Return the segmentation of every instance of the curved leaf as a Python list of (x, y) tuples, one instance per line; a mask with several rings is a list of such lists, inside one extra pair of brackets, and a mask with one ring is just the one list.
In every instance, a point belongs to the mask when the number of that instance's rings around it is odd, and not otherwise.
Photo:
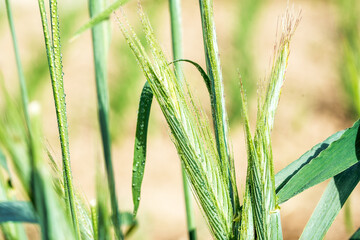
[(0, 202), (0, 223), (7, 222), (20, 222), (37, 223), (38, 221), (36, 216), (32, 205), (30, 202), (20, 201), (7, 201), (5, 202)]
[(307, 224), (300, 238), (301, 239), (323, 239), (326, 233), (330, 227), (335, 218), (338, 214), (348, 198), (360, 180), (360, 163), (357, 163), (345, 171), (339, 174), (332, 178), (320, 200), (310, 219)]
[(153, 96), (152, 91), (148, 82), (146, 82), (143, 88), (140, 99), (138, 114), (137, 122), (135, 143), (134, 152), (133, 166), (132, 185), (132, 192), (134, 207), (133, 214), (136, 215), (139, 206), (141, 190), (141, 186), (143, 178), (145, 166), (146, 156), (147, 132), (151, 107)]
[[(359, 127), (360, 121), (358, 120), (352, 127), (346, 130), (341, 135), (341, 132), (337, 133), (328, 139), (333, 140), (326, 149), (322, 149), (321, 145), (317, 145), (317, 148), (313, 148), (311, 151), (315, 150), (314, 155), (318, 155), (314, 157), (309, 156), (309, 152), (305, 154), (309, 158), (303, 157), (296, 161), (296, 165), (300, 165), (298, 168), (290, 167), (294, 170), (285, 179), (283, 174), (279, 175), (285, 180), (282, 182), (277, 182), (277, 189), (278, 202), (279, 204), (284, 202), (301, 192), (338, 174), (360, 161), (360, 136)], [(283, 173), (287, 171), (288, 167), (286, 167)], [(334, 141), (338, 137), (340, 138)]]
[(283, 169), (276, 174), (275, 180), (275, 184), (277, 192), (279, 192), (282, 187), (303, 167), (316, 157), (324, 150), (329, 147), (329, 145), (335, 141), (336, 141), (342, 136), (345, 131), (340, 131), (332, 135), (324, 141), (315, 145), (312, 149), (308, 151), (295, 161), (291, 163)]
[(177, 60), (172, 61), (174, 62), (170, 62), (170, 64), (178, 62), (186, 62), (190, 63), (195, 66), (200, 73), (203, 78), (206, 85), (208, 91), (211, 97), (211, 82), (209, 77), (203, 68), (197, 63), (193, 61), (186, 59), (179, 59)]

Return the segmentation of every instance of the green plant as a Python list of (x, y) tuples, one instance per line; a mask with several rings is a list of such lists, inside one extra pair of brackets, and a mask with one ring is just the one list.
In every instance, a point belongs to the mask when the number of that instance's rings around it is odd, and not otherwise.
[(62, 154), (63, 164), (64, 178), (65, 198), (67, 210), (68, 210), (72, 219), (72, 223), (74, 226), (76, 238), (80, 240), (80, 232), (78, 224), (77, 213), (75, 205), (74, 194), (70, 165), (70, 159), (69, 144), (67, 122), (66, 106), (63, 82), (63, 76), (61, 52), (60, 33), (57, 1), (50, 1), (50, 14), (51, 26), (49, 31), (49, 29), (45, 6), (45, 2), (42, 0), (38, 0), (41, 17), (47, 55), (49, 68), (52, 84), (53, 93), (56, 111), (58, 126)]
[[(248, 171), (246, 188), (242, 207), (239, 201), (235, 182), (234, 165), (228, 147), (226, 112), (224, 107), (222, 79), (217, 50), (216, 36), (213, 18), (212, 1), (200, 1), (207, 72), (200, 71), (210, 91), (215, 137), (211, 132), (205, 116), (196, 106), (190, 92), (183, 89), (168, 65), (165, 57), (155, 39), (149, 23), (144, 14), (140, 13), (148, 43), (152, 48), (152, 57), (148, 56), (140, 42), (130, 28), (120, 24), (123, 33), (135, 55), (159, 104), (171, 130), (173, 140), (199, 203), (215, 239), (282, 239), (279, 205), (304, 190), (334, 176), (303, 233), (301, 239), (322, 239), (345, 202), (336, 203), (336, 198), (347, 199), (359, 180), (357, 147), (358, 121), (352, 128), (336, 134), (324, 142), (315, 147), (275, 176), (273, 168), (273, 160), (270, 137), (280, 92), (285, 76), (289, 52), (289, 44), (298, 20), (293, 18), (289, 13), (284, 17), (282, 34), (276, 52), (271, 73), (269, 77), (267, 91), (259, 97), (258, 116), (254, 139), (252, 138), (247, 115), (245, 94), (242, 89), (242, 110), (245, 117), (245, 126), (248, 149)], [(327, 213), (324, 210), (329, 202), (334, 203)], [(340, 165), (335, 163), (335, 159), (343, 159)], [(336, 187), (342, 181), (343, 189)]]
[[(120, 228), (121, 222), (120, 224), (121, 219), (119, 215), (118, 203), (115, 185), (115, 179), (111, 155), (111, 146), (109, 124), (109, 105), (107, 91), (108, 91), (107, 84), (107, 56), (110, 40), (110, 26), (108, 22), (104, 22), (92, 28), (92, 33), (93, 49), (95, 66), (96, 84), (98, 103), (98, 111), (103, 147), (104, 157), (108, 180), (107, 178), (111, 199), (112, 219), (117, 239), (123, 239), (123, 235)], [(89, 9), (91, 17), (95, 16), (105, 8), (106, 1), (89, 0)]]
[[(360, 64), (359, 60), (360, 54), (359, 18), (358, 13), (360, 10), (360, 5), (358, 1), (348, 0), (343, 0), (339, 1), (336, 1), (336, 3), (340, 17), (340, 22), (339, 27), (341, 50), (340, 71), (341, 79), (346, 93), (347, 101), (351, 114), (354, 118), (358, 118), (360, 115), (360, 74), (359, 70)], [(345, 225), (349, 233), (353, 231), (353, 225), (350, 204), (350, 197), (345, 206)]]
[[(40, 227), (42, 239), (124, 239), (137, 225), (135, 218), (140, 202), (140, 193), (146, 160), (147, 132), (152, 101), (155, 97), (171, 131), (172, 138), (183, 167), (185, 191), (187, 178), (207, 222), (212, 236), (216, 239), (282, 239), (279, 205), (312, 186), (331, 178), (327, 188), (303, 232), (301, 239), (322, 239), (352, 191), (360, 180), (359, 131), (360, 121), (355, 122), (352, 127), (336, 133), (314, 147), (275, 175), (271, 143), (271, 134), (289, 57), (291, 39), (299, 20), (299, 16), (294, 16), (287, 10), (282, 22), (282, 33), (276, 45), (272, 68), (268, 78), (266, 89), (260, 95), (258, 101), (258, 114), (254, 133), (252, 133), (247, 108), (247, 99), (241, 81), (239, 93), (241, 97), (240, 108), (243, 116), (248, 158), (245, 192), (241, 199), (235, 177), (235, 165), (231, 149), (225, 104), (223, 80), (217, 44), (212, 0), (199, 0), (206, 65), (206, 71), (198, 64), (190, 60), (182, 59), (179, 32), (179, 15), (174, 14), (179, 8), (172, 8), (174, 62), (169, 62), (160, 48), (147, 17), (140, 7), (139, 13), (147, 42), (151, 51), (149, 55), (124, 16), (118, 19), (119, 26), (146, 79), (140, 100), (135, 141), (133, 169), (133, 193), (134, 213), (121, 212), (118, 207), (111, 153), (109, 122), (109, 108), (106, 70), (109, 41), (109, 14), (127, 1), (119, 0), (107, 6), (105, 1), (89, 0), (90, 20), (76, 34), (91, 28), (92, 32), (98, 112), (105, 168), (103, 172), (100, 160), (97, 164), (96, 189), (96, 200), (88, 206), (81, 198), (72, 183), (61, 56), (57, 0), (50, 0), (50, 13), (51, 27), (48, 26), (44, 0), (39, 0), (39, 4), (55, 104), (63, 161), (63, 177), (50, 153), (43, 147), (41, 130), (40, 109), (37, 103), (27, 104), (25, 81), (21, 73), (21, 66), (14, 30), (13, 37), (22, 92), (22, 109), (18, 110), (17, 105), (2, 85), (4, 106), (8, 111), (0, 120), (0, 147), (6, 154), (0, 153), (0, 192), (0, 217), (1, 229), (7, 239), (27, 239), (23, 225), (13, 224), (19, 222), (37, 223)], [(192, 94), (190, 84), (182, 77), (181, 62), (191, 63), (198, 69), (209, 92), (212, 115), (212, 125), (196, 99)], [(19, 182), (18, 187), (23, 189), (25, 201), (18, 201), (12, 193), (14, 181), (5, 156), (9, 156)], [(190, 208), (187, 207), (189, 238), (195, 238)], [(13, 30), (10, 5), (8, 5), (9, 24)], [(44, 161), (46, 152), (52, 169)], [(358, 230), (353, 237), (359, 235)]]

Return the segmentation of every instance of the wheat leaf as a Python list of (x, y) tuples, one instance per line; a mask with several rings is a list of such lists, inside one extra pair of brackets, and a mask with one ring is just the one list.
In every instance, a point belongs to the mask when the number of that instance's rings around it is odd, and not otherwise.
[(116, 1), (115, 1), (105, 9), (102, 12), (98, 13), (90, 19), (90, 20), (77, 30), (72, 39), (74, 39), (80, 35), (82, 33), (88, 29), (92, 28), (93, 27), (101, 22), (105, 20), (108, 20), (111, 14), (118, 8), (130, 0), (118, 0)]
[(357, 163), (348, 169), (332, 178), (327, 187), (318, 204), (306, 226), (300, 238), (301, 240), (316, 239), (323, 239), (326, 233), (330, 227), (335, 218), (338, 214), (343, 206), (345, 202), (360, 180), (360, 163)]
[(211, 81), (209, 77), (203, 68), (197, 63), (193, 61), (186, 59), (179, 59), (170, 63), (170, 64), (178, 62), (186, 62), (190, 63), (197, 68), (197, 69), (200, 73), (203, 78), (207, 88), (210, 95), (211, 97)]
[[(119, 215), (119, 208), (117, 198), (115, 179), (111, 154), (111, 144), (109, 120), (109, 102), (108, 97), (107, 74), (107, 61), (110, 36), (110, 24), (108, 20), (98, 25), (93, 25), (92, 32), (93, 49), (95, 70), (95, 77), (97, 96), (97, 102), (98, 114), (103, 150), (104, 160), (106, 168), (106, 175), (109, 181), (107, 181), (110, 194), (110, 200), (113, 217), (113, 222), (116, 235), (118, 239), (122, 239), (122, 233), (120, 228), (121, 224), (121, 219)], [(89, 12), (91, 17), (95, 16), (105, 8), (105, 1), (97, 0), (89, 0)]]
[(338, 140), (344, 133), (345, 132), (344, 130), (336, 133), (332, 135), (324, 141), (315, 145), (312, 149), (303, 154), (300, 158), (291, 163), (283, 169), (276, 174), (275, 180), (275, 184), (277, 191), (278, 192), (298, 171), (308, 163), (318, 156), (322, 151), (329, 147), (331, 143)]
[[(76, 234), (80, 240), (80, 233), (74, 196), (74, 191), (72, 181), (72, 176), (70, 164), (70, 153), (67, 117), (65, 95), (63, 81), (62, 56), (61, 54), (60, 31), (58, 9), (58, 5), (57, 0), (50, 0), (49, 4), (50, 6), (50, 12), (51, 28), (49, 29), (45, 4), (44, 0), (38, 0), (44, 36), (45, 44), (47, 55), (55, 105), (61, 149), (62, 150), (64, 186), (66, 194), (65, 201), (73, 223)], [(51, 31), (51, 37), (49, 36)]]
[(37, 223), (38, 221), (32, 205), (31, 202), (21, 201), (9, 201), (5, 202), (0, 202), (0, 223), (7, 222), (20, 222)]
[[(360, 161), (360, 131), (359, 127), (360, 121), (359, 119), (352, 127), (344, 131), (340, 138), (336, 141), (333, 141), (326, 149), (321, 151), (317, 157), (308, 159), (304, 158), (300, 158), (303, 163), (302, 165), (287, 177), (283, 183), (278, 183), (277, 194), (279, 204), (284, 202), (301, 192), (338, 174)], [(341, 133), (337, 133), (334, 137), (338, 137)]]
[(146, 82), (144, 86), (141, 94), (138, 112), (137, 122), (135, 143), (134, 152), (133, 166), (132, 183), (132, 195), (133, 197), (134, 209), (133, 213), (135, 217), (140, 203), (141, 187), (144, 173), (146, 157), (147, 133), (150, 113), (153, 96), (152, 91), (148, 82)]

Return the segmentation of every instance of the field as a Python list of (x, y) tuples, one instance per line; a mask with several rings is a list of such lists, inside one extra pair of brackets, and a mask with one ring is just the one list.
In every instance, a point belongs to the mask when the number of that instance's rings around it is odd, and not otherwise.
[[(275, 173), (282, 169), (312, 147), (334, 133), (352, 126), (357, 117), (349, 103), (348, 96), (343, 86), (340, 69), (342, 62), (340, 23), (341, 17), (336, 3), (326, 0), (294, 0), (289, 4), (294, 4), (295, 11), (301, 10), (301, 20), (292, 39), (288, 67), (272, 135), (272, 145)], [(95, 178), (98, 168), (97, 161), (102, 158), (102, 145), (99, 130), (91, 35), (89, 30), (72, 40), (75, 33), (89, 18), (86, 0), (76, 1), (59, 1), (64, 80), (68, 121), (72, 172), (74, 185), (88, 202), (96, 197)], [(157, 103), (154, 99), (150, 117), (146, 166), (142, 188), (141, 202), (137, 217), (140, 225), (128, 239), (187, 239), (180, 160), (170, 137), (170, 131)], [(116, 19), (112, 15), (111, 26), (112, 30), (108, 64), (108, 73), (110, 101), (110, 124), (112, 144), (112, 154), (120, 210), (132, 211), (131, 179), (134, 142), (138, 102), (145, 79), (124, 39)], [(52, 151), (57, 163), (61, 163), (61, 155), (55, 111), (38, 6), (36, 1), (12, 0), (12, 6), (21, 58), (29, 91), (29, 101), (39, 101), (41, 108), (42, 126), (46, 144)], [(256, 118), (256, 82), (264, 79), (270, 73), (279, 16), (285, 12), (287, 1), (279, 0), (267, 1), (263, 0), (254, 16), (250, 33), (247, 37), (247, 52), (252, 70), (248, 75), (251, 81), (247, 90), (250, 122), (254, 127)], [(241, 71), (242, 57), (237, 40), (240, 4), (233, 0), (214, 1), (216, 28), (224, 78), (225, 100), (230, 110), (242, 105), (234, 101), (234, 88), (240, 92), (237, 68)], [(281, 219), (284, 239), (298, 239), (326, 186), (327, 181), (310, 189), (281, 205)], [(205, 68), (199, 6), (197, 1), (184, 0), (182, 4), (184, 58), (195, 61)], [(6, 17), (5, 4), (0, 2), (0, 69), (7, 89), (14, 98), (20, 97), (16, 65), (10, 33)], [(172, 58), (170, 20), (167, 0), (143, 0), (142, 4), (145, 12), (149, 17), (157, 38), (168, 59)], [(243, 122), (237, 113), (229, 110), (231, 143), (234, 154), (240, 197), (245, 192), (246, 160), (246, 149)], [(351, 196), (351, 210), (353, 218), (353, 227), (350, 233), (346, 231), (343, 210), (338, 216), (326, 236), (327, 240), (346, 239), (360, 226), (360, 192), (357, 186)], [(211, 109), (201, 76), (191, 64), (184, 63), (185, 77), (207, 113), (211, 117)], [(130, 1), (123, 9), (139, 38), (144, 39), (138, 18), (136, 1)], [(210, 239), (211, 235), (197, 205), (195, 217), (199, 239)], [(27, 228), (33, 239), (39, 239), (39, 230), (29, 224)], [(0, 105), (5, 112), (4, 104), (0, 98)]]

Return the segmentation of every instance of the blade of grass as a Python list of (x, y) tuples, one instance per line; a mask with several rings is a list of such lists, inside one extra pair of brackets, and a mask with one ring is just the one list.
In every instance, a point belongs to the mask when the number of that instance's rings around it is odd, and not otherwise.
[(6, 201), (4, 202), (0, 202), (0, 223), (12, 221), (10, 222), (20, 222), (37, 223), (38, 221), (36, 216), (32, 205), (30, 202), (22, 201)]
[[(0, 230), (2, 233), (5, 239), (11, 239), (26, 240), (28, 239), (23, 224), (8, 222), (10, 223), (1, 223), (0, 226)], [(1, 174), (0, 175), (0, 201), (2, 202), (15, 201), (16, 199), (14, 195), (14, 191), (12, 186), (1, 169), (0, 170)], [(6, 214), (0, 214), (0, 218), (5, 215)], [(12, 217), (12, 214), (7, 215)]]
[(133, 215), (136, 216), (139, 207), (141, 191), (141, 187), (144, 173), (146, 157), (147, 133), (150, 113), (153, 96), (152, 91), (148, 82), (146, 82), (144, 86), (141, 94), (138, 112), (134, 150), (133, 168), (132, 181), (132, 194), (134, 206)]
[(90, 20), (85, 24), (77, 30), (72, 39), (74, 39), (78, 36), (83, 32), (93, 27), (101, 22), (105, 20), (108, 20), (110, 16), (115, 10), (130, 0), (116, 0), (110, 5), (106, 8), (104, 10), (103, 8), (101, 12), (97, 12), (94, 16), (92, 16)]
[[(30, 64), (24, 65), (24, 73), (26, 77), (27, 83), (27, 87), (29, 99), (34, 99), (38, 97), (42, 93), (47, 82), (48, 72), (48, 63), (46, 59), (46, 51), (44, 51), (43, 46), (38, 44), (38, 39), (28, 38), (27, 43), (28, 47), (31, 48), (32, 52), (38, 54), (31, 54), (27, 62), (31, 63), (36, 62), (36, 64)], [(81, 17), (82, 19), (82, 14), (79, 14), (80, 8), (75, 5), (72, 9), (68, 8), (59, 16), (59, 20), (61, 24), (61, 36), (63, 44), (61, 49), (63, 54), (65, 54), (71, 45), (67, 44), (69, 39), (73, 35), (74, 31), (77, 26), (73, 23), (78, 21)]]
[(15, 55), (16, 62), (19, 80), (20, 84), (21, 94), (22, 104), (24, 113), (25, 121), (25, 122), (30, 135), (30, 123), (28, 111), (28, 96), (26, 87), (26, 83), (21, 62), (20, 57), (15, 30), (13, 18), (11, 8), (10, 2), (9, 0), (5, 0), (6, 10), (10, 27), (12, 38)]
[(44, 0), (38, 0), (46, 48), (51, 79), (52, 85), (57, 118), (62, 154), (64, 177), (65, 196), (66, 205), (72, 219), (72, 223), (76, 233), (77, 239), (81, 239), (75, 204), (70, 163), (70, 158), (68, 134), (65, 96), (63, 84), (63, 76), (61, 55), (60, 42), (57, 1), (53, 0), (50, 1), (51, 36), (52, 35), (51, 39), (47, 19)]
[(329, 147), (331, 143), (340, 139), (340, 137), (344, 134), (344, 130), (336, 133), (332, 135), (324, 141), (320, 143), (315, 145), (312, 149), (303, 154), (300, 158), (294, 161), (287, 166), (276, 174), (275, 179), (275, 184), (277, 191), (278, 192), (298, 171), (308, 163), (315, 158), (324, 150)]
[[(106, 170), (107, 179), (110, 195), (110, 199), (112, 211), (112, 218), (117, 239), (123, 239), (123, 234), (120, 227), (121, 225), (121, 220), (118, 205), (116, 190), (115, 179), (111, 154), (111, 140), (109, 126), (109, 106), (107, 80), (107, 57), (110, 37), (109, 22), (107, 21), (93, 27), (92, 32), (93, 49), (95, 69), (98, 106), (98, 114), (100, 126), (103, 148)], [(105, 1), (97, 0), (89, 0), (89, 7), (90, 17), (93, 17), (105, 8)]]
[(177, 59), (179, 60), (175, 60), (172, 62), (171, 63), (183, 62), (187, 62), (190, 63), (197, 68), (197, 69), (200, 73), (203, 78), (207, 88), (210, 96), (211, 96), (211, 81), (209, 77), (203, 68), (197, 63), (193, 61), (186, 59)]
[(342, 172), (353, 165), (359, 162), (360, 158), (360, 131), (359, 127), (360, 121), (359, 119), (352, 127), (346, 130), (338, 140), (333, 142), (315, 158), (309, 158), (308, 160), (301, 158), (303, 164), (286, 178), (283, 183), (279, 183), (277, 189), (278, 203), (281, 204), (299, 193), (317, 184)]
[[(182, 35), (181, 9), (180, 0), (169, 0), (169, 4), (172, 42), (173, 58), (174, 61), (183, 58)], [(196, 234), (195, 219), (193, 209), (192, 198), (188, 181), (184, 168), (184, 164), (181, 165), (183, 185), (185, 204), (186, 214), (186, 218), (188, 234), (190, 240), (194, 240), (197, 239)], [(175, 73), (180, 86), (184, 85), (183, 84), (183, 78), (181, 62), (174, 62), (175, 69)]]
[(335, 218), (338, 214), (348, 198), (360, 180), (360, 163), (357, 163), (343, 172), (335, 176), (329, 183), (318, 204), (306, 226), (300, 238), (301, 240), (316, 239), (323, 239)]

